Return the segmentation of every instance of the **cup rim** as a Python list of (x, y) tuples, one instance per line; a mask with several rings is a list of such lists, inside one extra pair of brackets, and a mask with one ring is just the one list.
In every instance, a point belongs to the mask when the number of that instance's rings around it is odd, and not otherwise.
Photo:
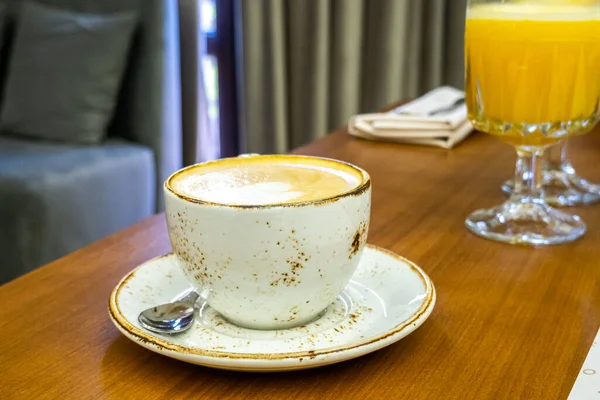
[(187, 196), (176, 191), (171, 185), (171, 181), (180, 174), (188, 170), (201, 166), (211, 165), (229, 160), (237, 159), (239, 157), (230, 157), (194, 164), (180, 169), (169, 176), (164, 182), (164, 189), (169, 193), (185, 201), (203, 205), (237, 209), (268, 209), (277, 208), (304, 207), (314, 205), (322, 205), (337, 201), (343, 198), (353, 196), (357, 196), (363, 193), (371, 187), (371, 179), (369, 174), (363, 169), (351, 163), (331, 158), (305, 155), (285, 154), (281, 155), (273, 154), (266, 154), (264, 155), (253, 155), (249, 157), (289, 159), (309, 159), (326, 161), (347, 166), (358, 172), (362, 177), (362, 182), (358, 185), (347, 191), (331, 196), (305, 201), (289, 203), (255, 204), (229, 204), (209, 201)]

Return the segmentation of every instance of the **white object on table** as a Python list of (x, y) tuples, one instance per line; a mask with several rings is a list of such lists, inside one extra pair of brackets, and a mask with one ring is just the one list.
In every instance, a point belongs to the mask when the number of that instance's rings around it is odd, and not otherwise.
[(352, 117), (349, 122), (349, 134), (366, 139), (409, 143), (451, 148), (469, 135), (473, 129), (467, 118), (467, 109), (465, 104), (460, 102), (464, 97), (464, 92), (452, 87), (444, 86), (433, 90), (413, 101), (386, 113), (363, 114)]
[(580, 371), (570, 394), (567, 400), (581, 400), (600, 399), (600, 330), (596, 336)]
[(351, 282), (336, 298), (318, 319), (299, 327), (279, 330), (259, 330), (242, 328), (225, 320), (202, 299), (196, 303), (198, 310), (196, 323), (187, 332), (175, 335), (162, 335), (142, 329), (137, 317), (140, 311), (150, 306), (171, 301), (189, 290), (189, 283), (174, 254), (155, 258), (146, 262), (130, 273), (114, 288), (110, 298), (109, 307), (112, 321), (125, 336), (139, 345), (160, 354), (190, 363), (223, 369), (259, 372), (290, 371), (332, 364), (367, 354), (396, 342), (411, 333), (425, 322), (434, 308), (436, 296), (433, 284), (427, 275), (415, 264), (390, 251), (367, 244)]

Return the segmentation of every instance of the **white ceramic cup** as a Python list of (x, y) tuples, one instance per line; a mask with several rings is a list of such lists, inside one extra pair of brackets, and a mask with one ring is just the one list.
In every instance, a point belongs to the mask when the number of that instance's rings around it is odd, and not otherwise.
[[(312, 320), (332, 302), (348, 283), (356, 268), (366, 242), (370, 216), (371, 182), (368, 174), (357, 166), (349, 165), (361, 174), (362, 180), (358, 186), (347, 192), (330, 197), (300, 203), (251, 206), (225, 205), (193, 199), (176, 192), (170, 184), (177, 172), (165, 181), (164, 189), (167, 224), (173, 250), (192, 287), (196, 289), (212, 308), (233, 324), (254, 329), (282, 329), (304, 324)], [(314, 157), (290, 156), (258, 156), (263, 157), (288, 157), (297, 161)], [(334, 160), (326, 160), (346, 167), (350, 164)], [(197, 168), (204, 164), (188, 167)]]

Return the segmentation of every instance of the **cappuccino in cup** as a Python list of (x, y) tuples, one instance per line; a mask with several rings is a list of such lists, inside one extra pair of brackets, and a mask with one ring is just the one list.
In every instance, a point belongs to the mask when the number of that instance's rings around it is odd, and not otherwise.
[(193, 288), (197, 290), (210, 306), (232, 323), (254, 329), (282, 329), (304, 324), (317, 317), (346, 286), (356, 268), (366, 240), (370, 213), (371, 182), (368, 173), (357, 167), (340, 161), (316, 157), (287, 155), (267, 155), (224, 159), (195, 165), (178, 171), (168, 178), (164, 186), (167, 223), (173, 250), (182, 269)]

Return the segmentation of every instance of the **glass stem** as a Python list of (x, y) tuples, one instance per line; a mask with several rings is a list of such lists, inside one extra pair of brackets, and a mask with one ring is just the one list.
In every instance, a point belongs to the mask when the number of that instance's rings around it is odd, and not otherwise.
[(545, 158), (547, 161), (547, 170), (560, 170), (561, 165), (565, 154), (565, 149), (564, 142), (559, 142), (559, 143), (546, 149), (545, 154)]
[(518, 157), (516, 165), (515, 180), (515, 187), (512, 195), (510, 199), (511, 202), (528, 203), (534, 203), (543, 204), (543, 172), (542, 167), (545, 148), (541, 147), (528, 148), (517, 147), (517, 151)]
[(556, 165), (557, 169), (561, 170), (568, 174), (573, 175), (576, 173), (573, 167), (570, 163), (568, 158), (567, 149), (568, 148), (567, 144), (567, 140), (564, 140), (555, 146), (557, 154), (558, 154), (557, 161)]

